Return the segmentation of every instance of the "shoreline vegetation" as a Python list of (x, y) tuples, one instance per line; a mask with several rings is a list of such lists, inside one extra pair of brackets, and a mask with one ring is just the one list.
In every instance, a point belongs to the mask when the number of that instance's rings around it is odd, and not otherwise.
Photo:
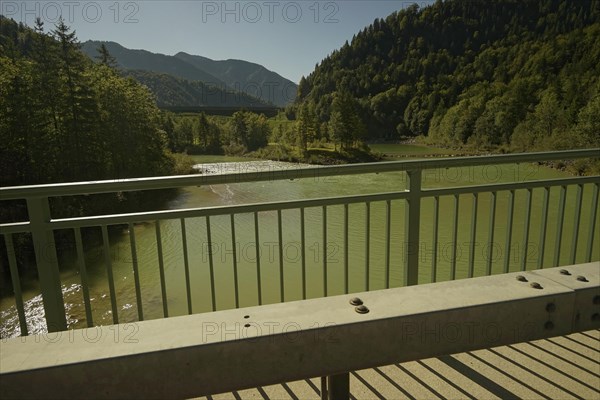
[[(282, 111), (276, 117), (269, 117), (242, 110), (236, 112), (230, 117), (200, 113), (190, 113), (178, 114), (162, 110), (163, 129), (167, 134), (171, 151), (180, 157), (181, 168), (192, 167), (184, 155), (222, 155), (264, 160), (294, 162), (319, 165), (334, 165), (418, 158), (471, 156), (516, 153), (522, 152), (523, 149), (502, 145), (492, 145), (479, 148), (471, 144), (458, 144), (438, 143), (434, 139), (424, 136), (398, 138), (394, 140), (375, 140), (371, 142), (358, 138), (351, 138), (346, 141), (336, 138), (326, 124), (318, 129), (314, 128), (317, 124), (296, 119)], [(549, 167), (568, 172), (574, 175), (588, 175), (600, 173), (600, 159), (596, 160), (560, 161), (540, 163)], [(303, 128), (310, 132), (309, 139), (300, 133)], [(554, 149), (542, 148), (533, 148), (532, 151), (549, 151)], [(313, 128), (304, 127), (312, 124)]]
[[(194, 155), (237, 156), (251, 160), (255, 159), (319, 165), (336, 165), (385, 161), (399, 161), (406, 159), (458, 157), (479, 156), (517, 153), (519, 152), (509, 152), (499, 149), (480, 151), (470, 148), (432, 146), (411, 138), (392, 142), (382, 142), (366, 144), (361, 148), (357, 148), (346, 151), (335, 149), (333, 144), (320, 144), (324, 147), (308, 148), (305, 156), (300, 156), (297, 150), (288, 146), (272, 143), (255, 151), (242, 154), (208, 153), (195, 154), (179, 153), (174, 154), (178, 159), (179, 170), (182, 174), (199, 172), (192, 167), (197, 163), (188, 156)], [(600, 160), (592, 160), (569, 160), (536, 162), (537, 165), (541, 165), (577, 176), (586, 175), (600, 174)]]

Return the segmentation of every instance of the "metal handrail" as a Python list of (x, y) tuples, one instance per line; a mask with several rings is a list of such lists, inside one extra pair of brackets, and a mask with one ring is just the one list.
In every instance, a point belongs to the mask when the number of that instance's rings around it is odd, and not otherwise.
[(418, 171), (436, 168), (445, 168), (501, 164), (524, 163), (583, 158), (600, 158), (600, 148), (593, 149), (527, 153), (481, 156), (382, 162), (301, 168), (260, 172), (242, 172), (234, 174), (220, 175), (191, 175), (108, 180), (21, 186), (0, 188), (0, 201), (5, 200), (21, 199), (29, 197), (50, 197), (118, 192), (162, 189), (192, 186), (252, 182), (262, 181), (311, 178), (315, 179), (332, 176), (350, 175), (402, 171)]
[[(52, 219), (48, 222), (53, 230), (89, 227), (105, 225), (114, 225), (171, 219), (190, 218), (259, 212), (337, 205), (405, 199), (408, 195), (409, 191), (389, 192), (364, 195), (355, 195), (339, 197), (330, 197), (299, 200), (288, 200), (284, 201), (207, 207), (171, 210), (165, 210), (105, 215)], [(0, 224), (3, 229), (3, 233), (22, 233), (30, 231), (30, 225), (27, 221), (18, 223)]]

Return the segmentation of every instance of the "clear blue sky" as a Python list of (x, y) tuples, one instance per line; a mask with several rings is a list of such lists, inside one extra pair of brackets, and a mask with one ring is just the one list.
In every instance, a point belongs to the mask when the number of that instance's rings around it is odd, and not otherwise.
[(181, 1), (88, 1), (1, 1), (1, 14), (32, 26), (36, 15), (41, 16), (49, 29), (61, 13), (69, 25), (75, 28), (80, 41), (93, 40), (115, 41), (126, 47), (173, 55), (180, 51), (216, 59), (241, 59), (261, 64), (293, 81), (298, 82), (301, 76), (309, 74), (316, 64), (360, 30), (371, 23), (377, 17), (385, 17), (394, 11), (405, 8), (412, 4), (426, 5), (429, 1), (386, 0), (296, 1)]

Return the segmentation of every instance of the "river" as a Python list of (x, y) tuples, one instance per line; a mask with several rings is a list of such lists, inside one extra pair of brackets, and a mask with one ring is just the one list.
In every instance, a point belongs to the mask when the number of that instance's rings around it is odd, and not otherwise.
[[(183, 189), (169, 205), (171, 209), (189, 208), (384, 192), (404, 189), (406, 181), (404, 172), (363, 175), (192, 187)], [(445, 187), (565, 177), (566, 173), (535, 164), (522, 164), (432, 170), (423, 172), (424, 188)], [(163, 312), (154, 221), (134, 226), (145, 319), (161, 318)], [(169, 316), (187, 314), (187, 300), (180, 220), (161, 221), (162, 242)], [(203, 217), (186, 220), (192, 304), (194, 314), (211, 311), (206, 222)], [(230, 216), (211, 217), (217, 309), (234, 308), (233, 263)], [(137, 321), (136, 296), (128, 231), (111, 237), (111, 255), (120, 323)], [(258, 305), (253, 214), (235, 215), (235, 224), (239, 286), (239, 307)], [(276, 211), (259, 213), (262, 299), (264, 304), (279, 302), (279, 255)], [(282, 211), (285, 301), (302, 299), (300, 243), (300, 210)], [(112, 324), (112, 317), (107, 275), (101, 246), (85, 243), (89, 287), (95, 325)], [(322, 297), (323, 291), (322, 208), (306, 209), (306, 248), (307, 298)], [(344, 294), (343, 206), (327, 207), (327, 261), (329, 270), (328, 295)], [(349, 205), (349, 292), (365, 291), (365, 204)], [(383, 288), (385, 284), (385, 202), (371, 203), (370, 248), (370, 290)], [(69, 328), (87, 327), (80, 277), (74, 255), (67, 255), (60, 267)], [(213, 156), (196, 156), (197, 167), (205, 174), (235, 173), (302, 167), (297, 164)], [(404, 201), (393, 201), (391, 209), (391, 287), (401, 286), (404, 266)], [(452, 253), (453, 197), (440, 199), (440, 207), (437, 281), (448, 280)], [(465, 195), (460, 198), (457, 258), (457, 278), (467, 277), (473, 195)], [(488, 234), (490, 195), (482, 193), (479, 197), (475, 249), (475, 276), (484, 275), (489, 251)], [(492, 256), (492, 272), (502, 272), (506, 248), (508, 192), (499, 192), (497, 199), (496, 224)], [(433, 199), (422, 201), (420, 284), (431, 281)], [(511, 271), (519, 269), (523, 251), (525, 190), (516, 193), (510, 264)], [(27, 281), (22, 284), (30, 333), (44, 332), (43, 308), (36, 281)], [(537, 269), (540, 229), (542, 189), (533, 191), (527, 269)], [(11, 337), (19, 334), (14, 298), (5, 295), (0, 301), (0, 337)], [(553, 188), (550, 195), (544, 266), (551, 266), (557, 227), (558, 190)], [(575, 188), (568, 189), (560, 264), (568, 264), (574, 219)], [(584, 261), (590, 222), (592, 187), (587, 184), (584, 188), (577, 261)], [(600, 259), (600, 235), (596, 232), (593, 259)]]

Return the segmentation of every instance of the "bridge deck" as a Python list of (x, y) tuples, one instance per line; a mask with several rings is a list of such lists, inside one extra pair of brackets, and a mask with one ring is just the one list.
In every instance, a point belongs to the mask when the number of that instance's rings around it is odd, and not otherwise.
[[(553, 338), (417, 361), (391, 365), (351, 373), (350, 380), (351, 398), (356, 399), (429, 399), (443, 398), (454, 399), (472, 398), (483, 399), (502, 399), (513, 398), (536, 399), (542, 398), (563, 399), (575, 398), (600, 399), (600, 329)], [(320, 377), (310, 380), (300, 381), (205, 397), (209, 400), (248, 399), (320, 399)]]

